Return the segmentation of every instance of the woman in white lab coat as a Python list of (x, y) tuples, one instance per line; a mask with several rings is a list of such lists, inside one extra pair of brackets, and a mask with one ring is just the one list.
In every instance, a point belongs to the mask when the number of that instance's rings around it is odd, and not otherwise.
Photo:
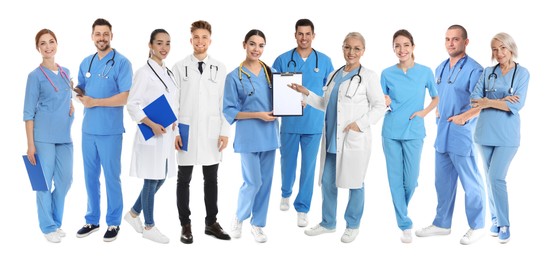
[(318, 183), (322, 186), (323, 203), (322, 210), (322, 221), (317, 225), (305, 230), (305, 234), (313, 236), (336, 231), (337, 187), (349, 189), (349, 199), (345, 214), (346, 228), (340, 240), (345, 243), (352, 242), (357, 236), (364, 205), (364, 179), (366, 174), (371, 151), (371, 142), (372, 138), (370, 125), (377, 123), (384, 115), (386, 109), (384, 96), (378, 80), (378, 75), (373, 71), (361, 66), (360, 61), (365, 49), (365, 42), (363, 36), (355, 31), (346, 36), (342, 47), (346, 65), (331, 73), (329, 83), (323, 88), (324, 92), (323, 97), (318, 96), (304, 87), (293, 83), (292, 88), (304, 94), (307, 104), (325, 112), (325, 124), (321, 147), (321, 169)]
[[(127, 102), (127, 109), (132, 119), (138, 123), (146, 124), (154, 132), (154, 136), (146, 140), (141, 131), (137, 128), (131, 160), (130, 175), (144, 179), (144, 186), (134, 205), (124, 218), (133, 228), (145, 238), (160, 243), (168, 243), (169, 239), (156, 228), (153, 216), (154, 198), (157, 191), (162, 185), (167, 177), (172, 177), (176, 175), (174, 144), (177, 129), (176, 122), (166, 128), (154, 122), (147, 117), (142, 109), (162, 95), (166, 97), (174, 113), (178, 112), (178, 91), (172, 73), (165, 65), (163, 61), (167, 56), (170, 50), (170, 36), (164, 29), (157, 29), (152, 32), (149, 44), (150, 52), (150, 57), (145, 65), (136, 72)], [(142, 210), (144, 214), (144, 228), (139, 217)]]

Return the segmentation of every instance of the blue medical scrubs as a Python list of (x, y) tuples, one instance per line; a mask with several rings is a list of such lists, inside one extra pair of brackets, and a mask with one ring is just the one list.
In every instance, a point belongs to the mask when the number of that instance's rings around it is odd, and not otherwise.
[(390, 110), (385, 114), (382, 130), (382, 143), (387, 165), (388, 178), (398, 226), (401, 230), (412, 229), (412, 221), (408, 216), (408, 205), (418, 184), (419, 169), (424, 137), (426, 136), (424, 118), (416, 117), (409, 119), (413, 113), (424, 109), (426, 90), (431, 97), (437, 97), (437, 91), (432, 70), (421, 64), (415, 63), (413, 67), (405, 72), (396, 65), (386, 68), (381, 75), (381, 82), (383, 93), (391, 98)]
[[(301, 147), (301, 165), (298, 194), (294, 202), (294, 207), (297, 212), (309, 212), (312, 198), (314, 182), (314, 176), (318, 151), (322, 132), (324, 113), (310, 106), (306, 106), (303, 111), (303, 116), (285, 116), (281, 118), (280, 138), (282, 146), (280, 147), (281, 161), (281, 176), (282, 180), (281, 195), (284, 199), (291, 196), (294, 183), (296, 179), (296, 172), (299, 148)], [(326, 55), (315, 50), (304, 60), (294, 48), (278, 56), (273, 65), (274, 69), (279, 72), (293, 72), (302, 74), (302, 80), (301, 84), (318, 95), (323, 95), (323, 87), (327, 81), (327, 77), (333, 70), (331, 59)]]
[[(123, 123), (124, 106), (108, 107), (100, 107), (84, 108), (84, 115), (82, 127), (82, 147), (85, 181), (88, 197), (88, 204), (85, 219), (87, 224), (99, 225), (100, 215), (100, 176), (102, 168), (104, 172), (108, 206), (107, 204), (106, 222), (108, 226), (119, 226), (121, 222), (123, 206), (123, 202), (120, 175), (121, 167), (122, 135), (125, 131)], [(123, 92), (129, 91), (132, 84), (133, 71), (130, 61), (119, 52), (113, 50), (100, 60), (98, 55), (91, 55), (84, 59), (80, 65), (78, 86), (85, 91), (85, 95), (95, 98), (107, 98)], [(91, 77), (86, 77), (88, 71)]]
[(272, 90), (268, 83), (263, 69), (256, 75), (243, 66), (244, 71), (252, 77), (250, 79), (245, 73), (241, 73), (242, 79), (239, 78), (239, 71), (237, 67), (226, 76), (223, 105), (223, 112), (226, 119), (230, 124), (236, 123), (235, 136), (233, 145), (235, 152), (241, 154), (243, 183), (239, 192), (236, 216), (240, 222), (252, 216), (250, 222), (253, 226), (264, 227), (266, 222), (273, 175), (276, 150), (280, 147), (279, 134), (279, 125), (278, 120), (267, 122), (260, 119), (245, 119), (237, 120), (236, 117), (239, 112), (268, 112), (272, 110)]
[[(24, 102), (23, 121), (33, 120), (34, 126), (33, 132), (35, 146), (49, 190), (36, 192), (36, 200), (40, 230), (45, 234), (54, 232), (62, 226), (65, 201), (66, 196), (72, 184), (73, 170), (73, 145), (71, 137), (71, 127), (74, 120), (74, 115), (69, 115), (70, 111), (72, 90), (69, 81), (70, 70), (63, 68), (56, 73), (43, 67), (43, 71), (38, 67), (28, 75)], [(51, 84), (48, 78), (53, 82)]]
[(520, 145), (520, 111), (525, 105), (530, 75), (527, 69), (518, 64), (515, 68), (503, 75), (498, 67), (495, 71), (496, 78), (492, 76), (494, 67), (489, 67), (485, 69), (471, 95), (471, 99), (479, 99), (483, 97), (490, 99), (501, 99), (509, 95), (509, 90), (512, 86), (514, 95), (520, 97), (517, 103), (505, 102), (511, 111), (504, 111), (497, 109), (489, 108), (481, 110), (476, 126), (474, 140), (478, 144), (483, 163), (483, 167), (486, 175), (488, 191), (488, 199), (492, 222), (495, 226), (510, 226), (508, 198), (506, 179), (509, 166)]
[(441, 63), (436, 69), (438, 95), (440, 97), (438, 106), (439, 116), (437, 120), (437, 134), (435, 142), (435, 185), (438, 203), (435, 218), (432, 224), (442, 228), (451, 228), (452, 219), (457, 191), (457, 184), (459, 179), (465, 193), (465, 211), (470, 229), (479, 229), (485, 226), (485, 193), (483, 180), (476, 163), (476, 154), (473, 139), (474, 129), (478, 118), (473, 118), (461, 126), (447, 120), (451, 117), (464, 113), (470, 109), (470, 95), (482, 72), (482, 66), (466, 55), (451, 68), (449, 59)]

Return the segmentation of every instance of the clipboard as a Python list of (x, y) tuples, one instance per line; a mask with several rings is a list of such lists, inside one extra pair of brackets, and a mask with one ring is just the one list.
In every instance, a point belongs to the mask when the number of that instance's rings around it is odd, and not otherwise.
[(25, 164), (30, 181), (32, 188), (33, 191), (48, 191), (48, 186), (45, 179), (41, 163), (37, 154), (35, 154), (36, 165), (32, 165), (29, 160), (27, 155), (23, 155), (23, 160)]
[[(143, 110), (147, 117), (154, 122), (161, 125), (166, 128), (177, 120), (176, 116), (173, 111), (165, 95), (162, 95), (159, 97), (144, 108)], [(145, 140), (147, 140), (154, 136), (154, 132), (150, 127), (143, 123), (139, 123), (138, 126)]]
[(285, 72), (283, 73), (273, 73), (273, 115), (282, 117), (283, 116), (303, 116), (303, 108), (302, 104), (303, 96), (302, 94), (292, 89), (287, 85), (294, 83), (302, 84), (302, 73)]

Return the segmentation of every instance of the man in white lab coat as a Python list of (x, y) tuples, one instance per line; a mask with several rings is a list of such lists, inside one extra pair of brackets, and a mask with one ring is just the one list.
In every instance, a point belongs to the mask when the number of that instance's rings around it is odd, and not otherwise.
[(176, 136), (176, 146), (180, 147), (187, 142), (187, 150), (179, 150), (177, 157), (178, 168), (177, 191), (177, 203), (180, 223), (182, 227), (181, 242), (188, 244), (193, 242), (190, 217), (191, 211), (189, 207), (190, 195), (189, 185), (192, 178), (193, 165), (201, 165), (203, 169), (204, 181), (204, 198), (206, 210), (205, 225), (205, 234), (224, 240), (229, 240), (230, 236), (224, 231), (217, 221), (218, 208), (217, 204), (218, 192), (217, 175), (219, 163), (222, 159), (222, 151), (227, 147), (230, 124), (225, 120), (222, 114), (222, 102), (226, 72), (224, 64), (207, 55), (207, 51), (211, 41), (211, 26), (208, 22), (200, 20), (192, 23), (191, 28), (191, 37), (190, 41), (194, 50), (193, 54), (178, 62), (174, 65), (173, 70), (180, 92), (180, 104), (178, 116), (179, 125), (184, 124), (189, 126), (189, 136), (182, 135)]

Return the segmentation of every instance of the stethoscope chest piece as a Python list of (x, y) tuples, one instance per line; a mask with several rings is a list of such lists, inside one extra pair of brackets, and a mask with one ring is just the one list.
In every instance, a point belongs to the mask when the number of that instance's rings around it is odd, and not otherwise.
[(319, 68), (317, 66), (315, 69), (314, 67), (314, 72), (318, 73), (319, 72)]
[(90, 72), (86, 72), (85, 76), (86, 78), (90, 78), (91, 74)]

